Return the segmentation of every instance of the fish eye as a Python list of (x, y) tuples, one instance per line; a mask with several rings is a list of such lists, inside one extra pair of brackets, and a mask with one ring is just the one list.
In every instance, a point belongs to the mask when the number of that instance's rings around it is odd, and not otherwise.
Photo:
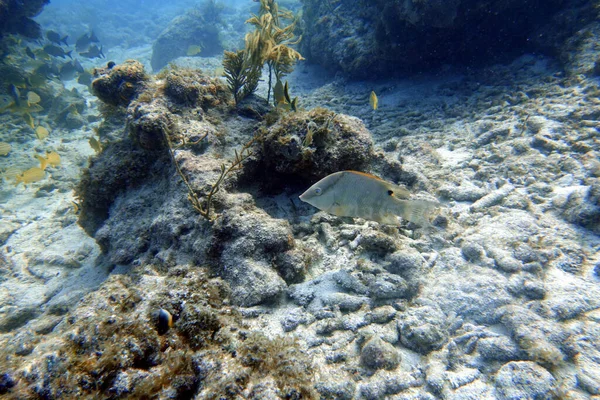
[(315, 188), (315, 191), (314, 191), (316, 195), (320, 195), (322, 193), (322, 189), (319, 187)]

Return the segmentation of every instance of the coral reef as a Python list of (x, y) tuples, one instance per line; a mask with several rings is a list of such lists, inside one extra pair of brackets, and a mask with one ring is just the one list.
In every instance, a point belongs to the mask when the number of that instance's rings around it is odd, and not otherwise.
[[(331, 109), (315, 108), (291, 113), (278, 109), (267, 110), (264, 99), (251, 98), (236, 108), (224, 84), (197, 71), (172, 68), (146, 80), (126, 107), (106, 107), (97, 131), (104, 149), (93, 156), (79, 187), (79, 220), (101, 248), (67, 247), (67, 255), (33, 245), (19, 214), (1, 225), (0, 299), (7, 305), (0, 310), (0, 392), (6, 398), (324, 398), (329, 399), (432, 398), (586, 398), (598, 394), (600, 344), (597, 217), (599, 164), (598, 157), (597, 82), (584, 74), (566, 75), (547, 59), (530, 56), (462, 76), (369, 84), (337, 80), (305, 94), (301, 83), (294, 87), (305, 105), (325, 104)], [(414, 198), (443, 197), (442, 211), (425, 230), (405, 221), (393, 226), (318, 212), (296, 197), (322, 176), (345, 168), (369, 171), (388, 181), (405, 185)], [(65, 204), (51, 211), (62, 227), (43, 225), (40, 242), (53, 242), (58, 228), (73, 229), (77, 216)], [(71, 287), (57, 286), (54, 277), (65, 272), (53, 263), (78, 267), (82, 257), (96, 260), (76, 274)], [(26, 189), (41, 197), (62, 186), (37, 182)], [(17, 279), (36, 280), (45, 289), (32, 295)], [(74, 288), (88, 295), (80, 302), (63, 298)], [(379, 96), (378, 110), (368, 107), (371, 90)], [(434, 10), (423, 8), (424, 23), (435, 16)]]

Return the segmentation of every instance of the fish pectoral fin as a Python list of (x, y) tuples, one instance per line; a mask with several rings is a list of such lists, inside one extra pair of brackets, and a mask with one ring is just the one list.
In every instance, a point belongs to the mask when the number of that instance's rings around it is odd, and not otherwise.
[(345, 213), (345, 207), (344, 207), (340, 204), (336, 202), (331, 205), (331, 207), (326, 211), (334, 215), (341, 216), (345, 216), (344, 211)]

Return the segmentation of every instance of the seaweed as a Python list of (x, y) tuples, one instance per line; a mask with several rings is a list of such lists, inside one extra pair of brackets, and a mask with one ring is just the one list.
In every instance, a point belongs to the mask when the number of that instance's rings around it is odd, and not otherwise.
[[(299, 52), (290, 47), (300, 42), (301, 37), (296, 37), (295, 30), (297, 21), (292, 12), (280, 8), (275, 0), (260, 0), (261, 5), (258, 15), (254, 15), (245, 22), (254, 26), (255, 30), (245, 35), (245, 45), (251, 65), (262, 66), (266, 63), (269, 69), (269, 76), (267, 102), (269, 102), (272, 88), (272, 77), (274, 72), (276, 80), (282, 80), (283, 76), (292, 72), (297, 61), (304, 59)], [(286, 26), (283, 22), (284, 20), (290, 21)]]
[[(269, 72), (267, 103), (269, 103), (272, 89), (273, 73), (278, 82), (287, 74), (293, 71), (296, 61), (304, 59), (299, 52), (290, 47), (300, 42), (301, 37), (296, 37), (295, 30), (297, 21), (292, 12), (285, 10), (280, 10), (275, 0), (260, 0), (261, 5), (258, 15), (254, 15), (245, 22), (254, 26), (255, 30), (245, 35), (245, 49), (234, 52), (225, 51), (224, 60), (224, 65), (226, 76), (237, 103), (241, 99), (254, 91), (259, 78), (264, 65), (267, 64)], [(286, 25), (283, 24), (283, 20), (291, 21)]]
[(233, 95), (236, 104), (249, 95), (255, 92), (261, 73), (261, 68), (246, 61), (246, 50), (240, 50), (235, 52), (225, 51), (223, 63), (224, 69), (224, 74), (228, 83), (229, 88)]

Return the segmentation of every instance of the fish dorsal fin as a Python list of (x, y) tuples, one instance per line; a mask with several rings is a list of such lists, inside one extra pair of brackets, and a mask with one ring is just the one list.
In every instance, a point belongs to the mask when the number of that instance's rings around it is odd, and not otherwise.
[(354, 174), (361, 175), (368, 178), (377, 180), (385, 185), (388, 190), (388, 194), (395, 197), (399, 199), (406, 199), (410, 198), (410, 192), (405, 188), (386, 181), (374, 175), (367, 173), (353, 170), (349, 170), (345, 172), (348, 172)]

